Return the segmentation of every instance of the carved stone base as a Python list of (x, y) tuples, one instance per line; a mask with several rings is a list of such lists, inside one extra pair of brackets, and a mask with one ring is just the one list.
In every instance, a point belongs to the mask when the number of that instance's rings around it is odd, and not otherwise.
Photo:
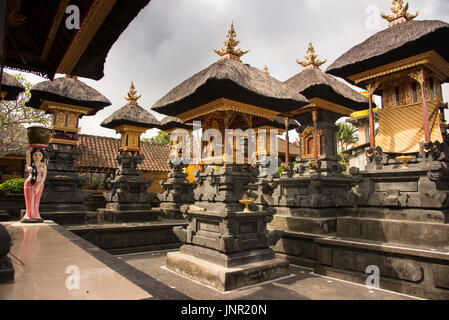
[(170, 219), (183, 219), (183, 215), (180, 209), (184, 204), (182, 203), (180, 204), (168, 202), (164, 202), (160, 204), (160, 210), (163, 218)]
[(167, 262), (166, 266), (170, 269), (176, 272), (184, 275), (192, 279), (213, 287), (221, 291), (227, 291), (232, 290), (285, 276), (289, 274), (288, 268), (289, 264), (286, 260), (273, 259), (241, 265), (237, 267), (227, 267), (214, 263), (180, 252), (172, 252), (167, 254)]
[(377, 241), (387, 243), (395, 243), (420, 248), (439, 249), (449, 251), (449, 224), (435, 223), (415, 221), (411, 221), (380, 219), (361, 218), (345, 217), (341, 217), (337, 219), (337, 235), (340, 237), (372, 241)]
[(155, 221), (160, 220), (159, 213), (151, 210), (151, 206), (147, 205), (133, 205), (113, 204), (109, 203), (106, 208), (98, 209), (98, 221), (119, 222), (134, 222)]
[(315, 273), (366, 285), (368, 279), (372, 274), (372, 270), (367, 273), (367, 267), (377, 267), (379, 271), (379, 282), (380, 288), (429, 299), (449, 299), (449, 260), (447, 251), (432, 250), (379, 242), (365, 241), (346, 238), (335, 238), (320, 238), (315, 240), (318, 246), (317, 252), (318, 262), (313, 269)]
[[(62, 225), (75, 224), (83, 224), (86, 220), (86, 216), (90, 213), (87, 211), (63, 211), (63, 209), (60, 211), (48, 212), (40, 212), (40, 216), (41, 216), (43, 220), (51, 220), (58, 224)], [(26, 213), (26, 210), (21, 210), (20, 214), (21, 220)]]

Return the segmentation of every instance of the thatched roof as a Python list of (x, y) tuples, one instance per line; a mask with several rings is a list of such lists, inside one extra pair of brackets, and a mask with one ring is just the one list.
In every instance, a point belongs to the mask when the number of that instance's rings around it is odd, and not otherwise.
[(434, 50), (449, 62), (449, 47), (446, 42), (449, 38), (449, 24), (441, 21), (424, 21), (414, 20), (395, 25), (377, 33), (362, 43), (354, 47), (339, 58), (325, 71), (331, 74), (347, 79), (348, 76), (363, 72), (386, 64), (413, 56), (427, 51)]
[(1, 86), (1, 91), (6, 91), (7, 93), (6, 98), (5, 96), (4, 100), (16, 100), (19, 94), (25, 90), (24, 86), (14, 77), (3, 71), (2, 75)]
[(97, 112), (112, 104), (107, 98), (97, 91), (79, 80), (75, 78), (62, 77), (54, 80), (41, 82), (35, 85), (31, 89), (31, 98), (26, 104), (28, 107), (39, 108), (44, 100), (85, 107), (94, 109), (89, 115), (95, 115)]
[(173, 129), (186, 129), (190, 130), (193, 128), (193, 124), (189, 123), (183, 124), (181, 120), (180, 119), (175, 117), (167, 116), (161, 120), (161, 130), (165, 131)]
[[(21, 1), (9, 1), (6, 11), (6, 23), (2, 22), (2, 27), (9, 31), (4, 34), (4, 54), (2, 58), (2, 64), (13, 69), (30, 72), (53, 79), (55, 74), (67, 73), (96, 80), (102, 79), (104, 66), (108, 53), (113, 45), (128, 26), (150, 0), (115, 1), (109, 0), (73, 0), (69, 1), (41, 0), (23, 0)], [(81, 22), (79, 30), (66, 28), (65, 21), (69, 16), (65, 13), (65, 9), (69, 4), (78, 6)], [(130, 43), (126, 45), (134, 45)]]
[(153, 105), (152, 109), (163, 114), (172, 116), (176, 116), (182, 113), (220, 98), (225, 98), (257, 106), (276, 111), (280, 113), (292, 111), (308, 104), (308, 100), (300, 94), (293, 91), (288, 86), (268, 75), (258, 69), (231, 59), (224, 59), (213, 64), (193, 76), (176, 87)]
[(360, 93), (354, 90), (347, 85), (330, 75), (325, 73), (318, 68), (309, 68), (311, 69), (306, 69), (284, 82), (309, 99), (316, 98), (320, 98), (354, 110), (363, 110), (369, 107), (368, 99)]
[(133, 103), (129, 103), (115, 112), (101, 123), (102, 127), (113, 129), (123, 124), (126, 124), (146, 128), (150, 129), (153, 128), (160, 128), (161, 124), (153, 115), (138, 105)]

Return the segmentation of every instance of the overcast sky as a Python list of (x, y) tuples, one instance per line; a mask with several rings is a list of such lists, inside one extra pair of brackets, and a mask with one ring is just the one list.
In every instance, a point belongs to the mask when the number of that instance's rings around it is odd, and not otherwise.
[[(242, 57), (242, 61), (260, 69), (266, 64), (272, 76), (283, 82), (303, 69), (296, 62), (297, 58), (303, 59), (309, 41), (313, 41), (318, 57), (329, 61), (320, 68), (324, 70), (341, 55), (373, 34), (387, 27), (387, 22), (379, 17), (379, 11), (390, 13), (391, 0), (207, 0), (152, 0), (122, 34), (109, 53), (105, 66), (105, 77), (99, 81), (79, 78), (103, 94), (112, 102), (112, 106), (106, 108), (93, 117), (85, 117), (80, 121), (81, 133), (114, 137), (118, 137), (113, 130), (103, 128), (98, 125), (108, 116), (126, 104), (124, 97), (132, 80), (142, 97), (138, 104), (147, 110), (158, 100), (183, 81), (217, 61), (218, 56), (213, 52), (213, 48), (220, 49), (232, 20), (234, 25), (241, 48), (250, 52)], [(440, 20), (449, 22), (449, 0), (410, 0), (410, 13), (420, 12), (419, 20)], [(45, 80), (36, 76), (28, 76), (29, 80), (34, 83)], [(445, 85), (444, 90), (445, 98), (449, 97), (449, 86)], [(159, 120), (164, 116), (154, 113)]]

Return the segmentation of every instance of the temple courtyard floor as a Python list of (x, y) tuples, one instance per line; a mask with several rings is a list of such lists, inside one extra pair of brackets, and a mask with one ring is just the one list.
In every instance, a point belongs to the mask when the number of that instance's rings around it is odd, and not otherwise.
[(38, 225), (28, 225), (15, 222), (3, 222), (11, 235), (12, 245), (10, 254), (15, 270), (15, 281), (0, 285), (0, 300), (26, 300), (31, 299), (44, 300), (48, 299), (63, 300), (137, 300), (142, 299), (183, 300), (187, 299), (200, 300), (412, 300), (417, 298), (364, 286), (314, 274), (311, 269), (290, 265), (290, 275), (283, 278), (223, 293), (177, 274), (165, 268), (166, 255), (170, 250), (114, 255), (110, 254), (51, 221)]

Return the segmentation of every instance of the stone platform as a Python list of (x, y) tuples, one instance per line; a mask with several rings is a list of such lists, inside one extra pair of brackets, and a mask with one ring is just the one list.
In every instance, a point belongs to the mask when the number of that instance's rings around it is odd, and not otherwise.
[[(44, 223), (32, 225), (14, 222), (4, 223), (13, 240), (10, 254), (16, 271), (14, 281), (0, 285), (0, 300), (36, 300), (52, 299), (59, 300), (114, 299), (123, 300), (143, 299), (152, 298), (150, 294), (82, 249), (63, 235), (59, 226), (49, 220)], [(75, 283), (70, 276), (74, 276), (79, 270), (79, 288)]]
[(140, 204), (126, 204), (108, 203), (106, 208), (97, 209), (98, 214), (98, 218), (100, 221), (117, 222), (130, 222), (151, 221), (155, 221), (160, 220), (160, 212), (152, 210), (150, 205)]
[(170, 220), (164, 219), (160, 221), (119, 223), (103, 223), (76, 225), (67, 225), (65, 228), (96, 246), (112, 254), (122, 254), (179, 248), (181, 244), (173, 231), (173, 227), (182, 227), (187, 225), (187, 222), (183, 220)]
[[(165, 269), (167, 251), (138, 253), (113, 256), (76, 235), (49, 221), (43, 224), (30, 226), (14, 222), (3, 223), (13, 237), (11, 256), (16, 272), (15, 281), (0, 285), (0, 300), (51, 299), (60, 300), (93, 299), (104, 300), (108, 299), (197, 300), (325, 300), (345, 300), (407, 300), (415, 298), (316, 275), (309, 269), (294, 266), (290, 266), (288, 275), (279, 279), (223, 293)], [(69, 290), (66, 285), (70, 273), (66, 273), (68, 266), (78, 266), (80, 273), (80, 288)]]
[(289, 274), (288, 270), (289, 262), (279, 259), (259, 259), (262, 261), (238, 265), (234, 267), (227, 267), (222, 265), (198, 258), (190, 254), (186, 254), (182, 252), (173, 252), (167, 254), (167, 268), (186, 276), (190, 278), (211, 286), (221, 291), (228, 291), (282, 277)]

